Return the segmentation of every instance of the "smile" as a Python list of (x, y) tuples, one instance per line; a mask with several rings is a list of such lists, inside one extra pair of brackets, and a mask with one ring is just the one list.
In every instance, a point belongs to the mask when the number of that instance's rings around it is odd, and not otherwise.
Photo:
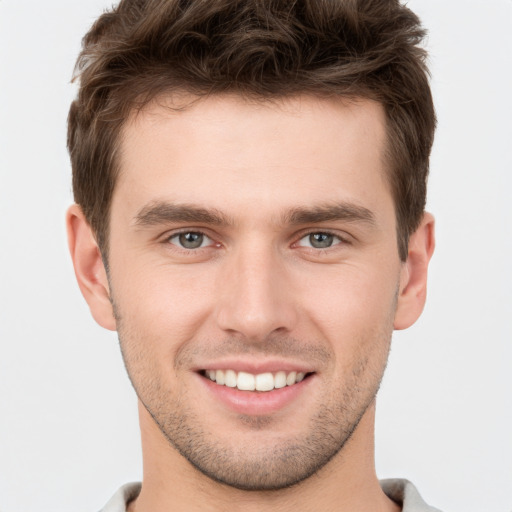
[(227, 370), (203, 370), (203, 375), (220, 386), (225, 386), (244, 391), (255, 391), (266, 392), (294, 385), (302, 381), (308, 374), (301, 372), (290, 371), (292, 372), (279, 371), (274, 373), (269, 372), (257, 374), (253, 374), (241, 371), (237, 372), (228, 368)]

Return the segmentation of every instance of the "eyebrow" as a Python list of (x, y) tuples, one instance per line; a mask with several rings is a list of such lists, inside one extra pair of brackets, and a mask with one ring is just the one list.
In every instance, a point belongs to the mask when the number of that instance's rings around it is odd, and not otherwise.
[[(176, 204), (160, 201), (154, 201), (142, 208), (135, 217), (134, 225), (144, 227), (149, 227), (157, 225), (188, 222), (212, 225), (222, 227), (233, 226), (235, 222), (217, 209), (208, 209), (190, 204)], [(319, 205), (311, 207), (295, 207), (281, 215), (281, 225), (288, 225), (315, 224), (329, 221), (361, 222), (372, 226), (376, 224), (375, 217), (372, 211), (362, 206), (347, 202)]]
[(188, 204), (175, 204), (166, 202), (156, 201), (147, 205), (140, 210), (135, 217), (135, 226), (147, 227), (169, 223), (191, 222), (196, 223), (201, 223), (225, 227), (234, 223), (220, 212), (214, 209), (207, 209)]
[(302, 207), (294, 208), (285, 214), (282, 223), (295, 225), (302, 224), (312, 224), (331, 221), (361, 222), (373, 226), (376, 224), (375, 214), (372, 211), (362, 206), (347, 202), (340, 203), (321, 205), (313, 207)]

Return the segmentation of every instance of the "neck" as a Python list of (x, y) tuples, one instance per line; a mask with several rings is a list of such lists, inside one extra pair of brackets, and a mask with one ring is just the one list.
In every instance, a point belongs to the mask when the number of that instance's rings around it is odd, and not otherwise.
[(284, 512), (295, 512), (299, 510), (335, 510), (339, 512), (361, 512), (371, 510), (375, 512), (400, 512), (400, 507), (386, 496), (381, 489), (375, 472), (374, 457), (374, 430), (375, 404), (369, 407), (352, 436), (338, 454), (316, 474), (293, 487), (274, 491), (243, 491), (215, 482), (198, 471), (169, 444), (143, 406), (139, 404), (144, 466), (143, 485), (139, 496), (128, 508), (128, 512), (157, 512), (171, 510), (178, 512), (204, 512), (206, 503), (208, 511), (223, 511), (229, 508), (231, 512), (259, 512), (268, 510)]

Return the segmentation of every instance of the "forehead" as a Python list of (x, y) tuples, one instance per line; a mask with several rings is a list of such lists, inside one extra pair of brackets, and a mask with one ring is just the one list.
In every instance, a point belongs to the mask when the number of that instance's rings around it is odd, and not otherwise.
[(373, 203), (379, 194), (389, 195), (384, 169), (385, 117), (382, 106), (370, 100), (325, 99), (308, 96), (303, 96), (271, 101), (248, 100), (235, 95), (223, 95), (199, 99), (191, 97), (162, 97), (131, 117), (124, 127), (121, 140), (120, 173), (114, 194), (113, 209), (118, 197), (140, 207), (152, 200), (205, 204), (213, 208), (224, 209), (229, 206), (246, 209), (252, 206), (258, 211), (264, 207), (289, 208), (323, 197), (323, 202), (342, 200)]

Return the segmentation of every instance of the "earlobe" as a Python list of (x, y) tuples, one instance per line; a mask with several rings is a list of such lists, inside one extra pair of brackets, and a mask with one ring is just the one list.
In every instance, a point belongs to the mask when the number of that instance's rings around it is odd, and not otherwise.
[(109, 330), (116, 330), (116, 324), (110, 299), (108, 279), (99, 248), (92, 230), (79, 206), (75, 204), (68, 209), (66, 216), (66, 223), (68, 238), (68, 243), (78, 284), (83, 295), (89, 306), (91, 313), (98, 324)]
[(405, 329), (411, 326), (419, 317), (423, 310), (426, 299), (428, 265), (434, 250), (435, 245), (434, 218), (430, 213), (425, 213), (421, 223), (417, 230), (412, 234), (409, 240), (408, 255), (407, 261), (403, 263), (401, 273), (399, 294), (398, 299), (394, 322), (394, 328), (397, 330)]

